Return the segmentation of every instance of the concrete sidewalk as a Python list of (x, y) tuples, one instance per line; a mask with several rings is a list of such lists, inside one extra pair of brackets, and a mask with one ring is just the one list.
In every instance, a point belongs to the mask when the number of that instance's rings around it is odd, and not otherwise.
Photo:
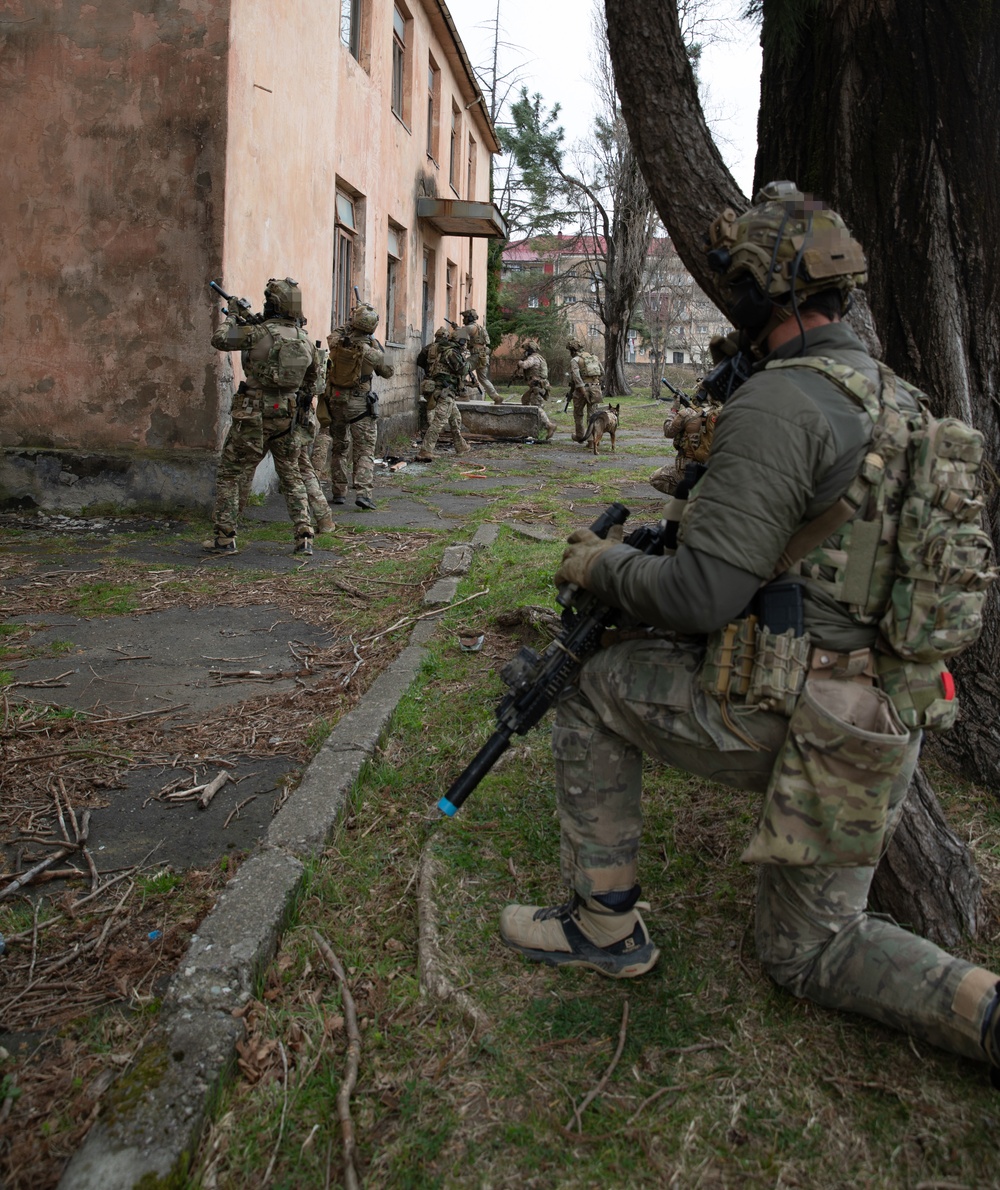
[[(234, 1014), (251, 998), (255, 984), (276, 951), (282, 928), (301, 888), (308, 861), (322, 851), (363, 768), (385, 736), (399, 702), (419, 672), (436, 624), (433, 617), (417, 622), (406, 647), (372, 685), (356, 708), (340, 720), (306, 769), (298, 787), (269, 824), (261, 823), (260, 845), (241, 867), (202, 923), (166, 993), (158, 1023), (131, 1066), (106, 1093), (100, 1117), (64, 1172), (61, 1190), (129, 1190), (137, 1185), (179, 1184), (200, 1137), (212, 1095), (235, 1063), (236, 1045), (243, 1035), (243, 1021)], [(501, 486), (531, 484), (522, 472), (540, 465), (547, 475), (566, 473), (565, 494), (584, 524), (602, 508), (585, 479), (589, 455), (567, 438), (564, 446), (527, 447), (516, 476), (504, 475), (510, 463), (491, 466), (489, 449), (423, 467), (377, 472), (375, 512), (362, 512), (350, 504), (334, 508), (338, 524), (394, 529), (452, 528), (482, 516), (484, 496)], [(488, 548), (497, 537), (498, 525), (484, 524), (462, 545), (449, 547), (442, 561), (439, 579), (425, 595), (429, 608), (448, 606), (477, 549)], [(285, 520), (283, 504), (275, 496), (252, 514), (257, 521)], [(626, 484), (620, 498), (638, 496), (647, 507), (658, 500), (651, 487)], [(509, 524), (543, 540), (560, 537), (548, 524)], [(600, 466), (625, 466), (609, 455), (603, 455)], [(315, 565), (331, 562), (317, 553)]]

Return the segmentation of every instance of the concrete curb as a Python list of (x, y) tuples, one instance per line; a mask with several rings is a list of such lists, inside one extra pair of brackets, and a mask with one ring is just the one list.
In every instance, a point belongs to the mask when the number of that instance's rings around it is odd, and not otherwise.
[[(261, 849), (243, 864), (202, 923), (167, 990), (159, 1022), (129, 1068), (109, 1090), (100, 1116), (65, 1169), (58, 1190), (128, 1190), (183, 1185), (213, 1098), (234, 1067), (244, 1022), (234, 1014), (252, 997), (256, 981), (276, 953), (282, 931), (306, 876), (304, 861), (321, 853), (365, 764), (375, 752), (401, 700), (423, 665), (437, 623), (427, 618), (416, 623), (407, 647), (373, 684), (356, 707), (337, 724), (303, 774), (303, 780), (273, 820)], [(449, 547), (435, 590), (447, 582), (453, 599), (461, 573), (467, 572), (474, 550), (493, 543), (497, 534), (477, 534), (471, 546)]]

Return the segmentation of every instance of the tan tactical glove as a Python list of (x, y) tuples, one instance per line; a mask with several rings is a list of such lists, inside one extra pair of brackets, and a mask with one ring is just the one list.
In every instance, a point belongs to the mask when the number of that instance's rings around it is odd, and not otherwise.
[(623, 534), (623, 526), (617, 525), (610, 530), (607, 538), (601, 538), (588, 528), (577, 529), (567, 539), (568, 547), (564, 552), (561, 564), (555, 575), (555, 582), (558, 587), (568, 583), (587, 589), (589, 575), (594, 564), (601, 555), (613, 546), (622, 542)]

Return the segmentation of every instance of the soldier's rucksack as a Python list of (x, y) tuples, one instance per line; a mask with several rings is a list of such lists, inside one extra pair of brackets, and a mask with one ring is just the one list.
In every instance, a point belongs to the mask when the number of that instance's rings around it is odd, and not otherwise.
[(310, 340), (300, 328), (269, 325), (269, 329), (273, 341), (264, 368), (264, 384), (286, 391), (294, 391), (301, 386), (306, 374), (314, 359), (313, 349)]
[(602, 373), (602, 366), (594, 355), (587, 352), (580, 353), (578, 366), (581, 377), (586, 380), (599, 379)]
[[(925, 395), (880, 364), (881, 391), (859, 371), (819, 356), (771, 362), (767, 367), (808, 367), (828, 377), (865, 409), (874, 424), (873, 436), (860, 473), (839, 503), (844, 509), (838, 526), (833, 509), (799, 532), (803, 535), (833, 513), (835, 523), (826, 525), (824, 539), (840, 529), (840, 541), (835, 552), (813, 547), (803, 561), (804, 572), (851, 608), (862, 622), (878, 623), (880, 647), (909, 662), (937, 666), (975, 642), (981, 631), (986, 590), (996, 577), (992, 540), (981, 525), (983, 434), (959, 419), (931, 416)], [(919, 407), (913, 412), (900, 410), (895, 394), (899, 388), (911, 394)], [(786, 552), (796, 554), (794, 538)]]
[(698, 440), (693, 450), (688, 456), (693, 462), (706, 463), (709, 457), (716, 423), (722, 407), (712, 406), (704, 411), (701, 418), (701, 425), (698, 434)]
[(328, 384), (336, 388), (351, 388), (361, 380), (366, 346), (363, 342), (357, 343), (331, 335), (328, 339), (330, 357), (327, 372)]

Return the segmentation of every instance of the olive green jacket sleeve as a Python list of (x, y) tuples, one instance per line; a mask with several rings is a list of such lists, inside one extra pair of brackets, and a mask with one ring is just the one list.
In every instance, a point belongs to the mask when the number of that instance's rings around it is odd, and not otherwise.
[[(758, 370), (727, 403), (716, 424), (708, 470), (692, 493), (683, 517), (678, 551), (673, 558), (648, 558), (625, 547), (614, 547), (596, 559), (587, 586), (611, 603), (656, 626), (684, 632), (706, 632), (722, 626), (745, 607), (756, 588), (771, 578), (783, 551), (795, 531), (819, 515), (843, 493), (857, 472), (873, 427), (866, 414), (831, 381), (806, 369)], [(867, 370), (875, 366), (849, 329), (837, 325), (807, 334), (805, 354), (829, 355)], [(849, 627), (851, 622), (845, 608), (831, 611)], [(774, 355), (790, 357), (795, 352), (791, 347)]]

